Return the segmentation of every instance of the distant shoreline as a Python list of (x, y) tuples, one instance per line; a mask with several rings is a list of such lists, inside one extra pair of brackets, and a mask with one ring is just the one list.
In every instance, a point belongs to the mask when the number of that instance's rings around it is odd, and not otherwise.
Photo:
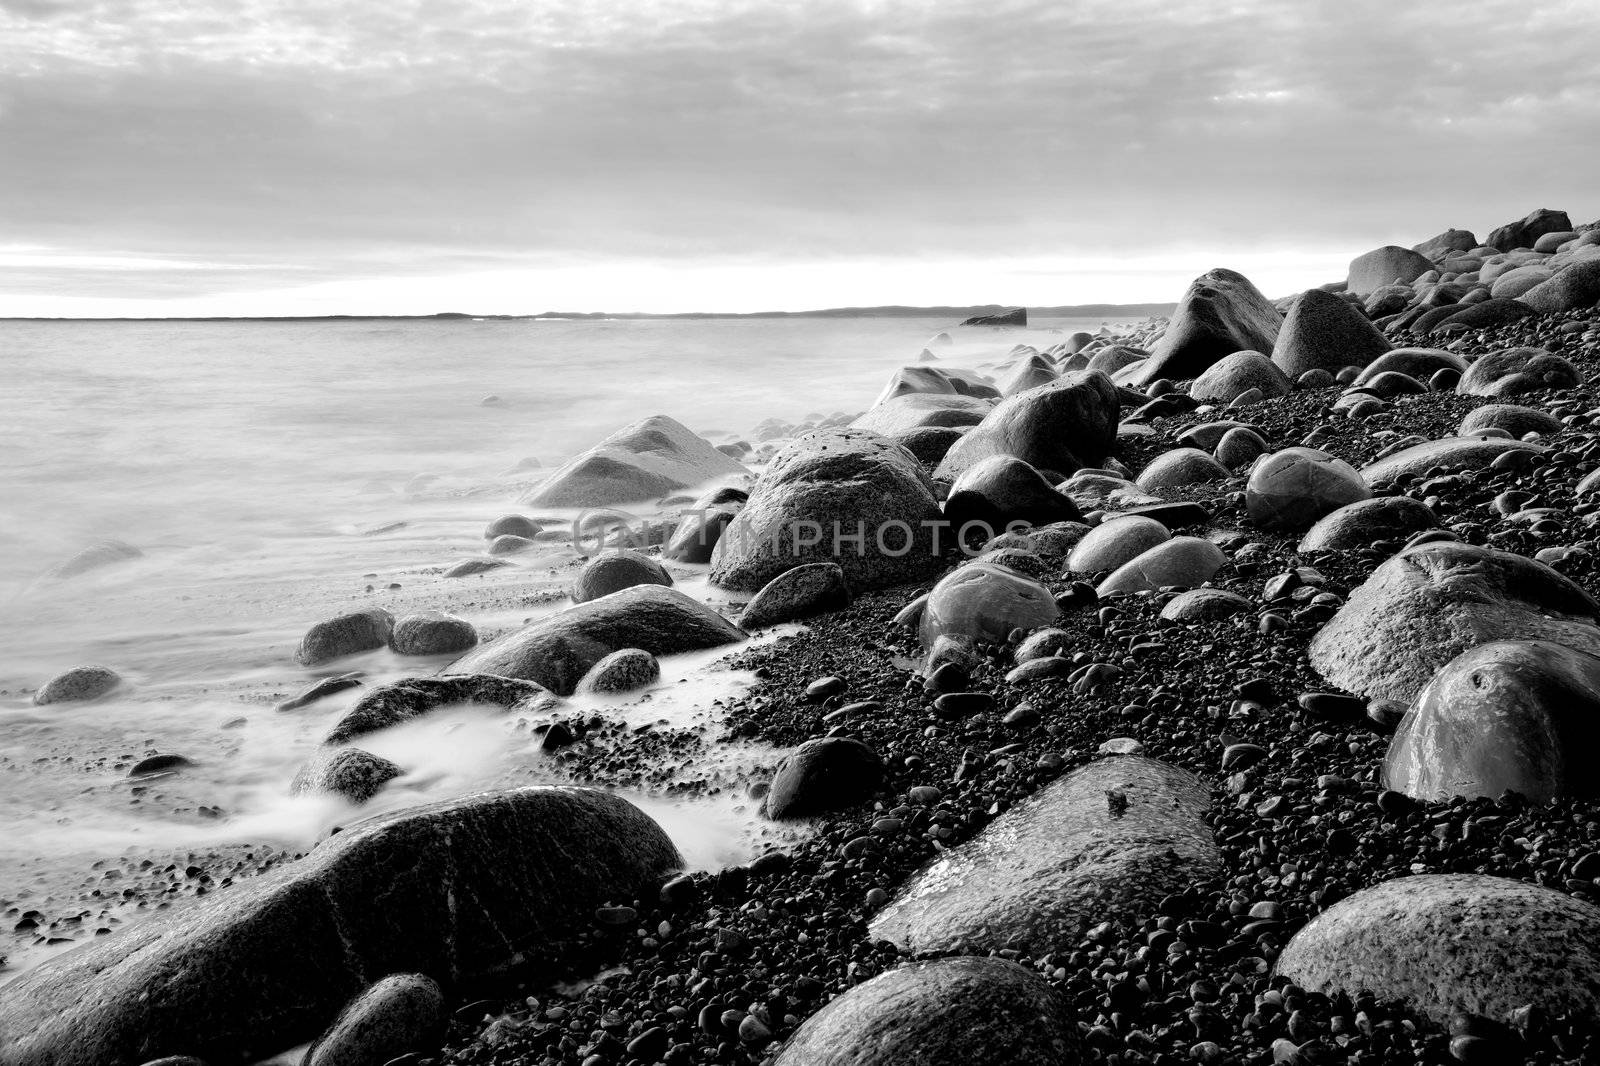
[[(944, 316), (960, 318), (997, 313), (1018, 305), (990, 305), (913, 307), (900, 305), (836, 308), (801, 311), (644, 313), (640, 312), (546, 312), (524, 315), (445, 312), (423, 315), (224, 316), (82, 317), (48, 316), (22, 316), (0, 317), (1, 322), (277, 322), (400, 321), (624, 320), (830, 318), (895, 318)], [(1143, 318), (1171, 314), (1176, 303), (1140, 303), (1136, 304), (1093, 304), (1027, 308), (1030, 316), (1046, 318), (1073, 317)]]

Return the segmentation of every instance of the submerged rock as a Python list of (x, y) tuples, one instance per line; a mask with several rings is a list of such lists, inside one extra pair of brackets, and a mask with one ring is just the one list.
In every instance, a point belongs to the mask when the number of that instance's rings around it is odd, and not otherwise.
[(341, 795), (357, 804), (364, 803), (377, 794), (387, 782), (402, 775), (403, 769), (392, 761), (357, 748), (342, 748), (317, 753), (299, 770), (291, 784), (291, 792), (296, 795), (321, 793)]
[(408, 809), (349, 826), (299, 860), (191, 902), (175, 906), (65, 953), (14, 980), (0, 999), (0, 1063), (102, 1066), (184, 1053), (220, 1066), (256, 1061), (317, 1037), (354, 996), (390, 973), (418, 973), (452, 985), (495, 975), (535, 950), (556, 953), (590, 927), (596, 906), (655, 893), (660, 878), (681, 861), (669, 839), (651, 819), (619, 797), (590, 789), (536, 787), (489, 793)]
[(526, 497), (524, 502), (543, 507), (593, 507), (647, 500), (716, 479), (747, 473), (743, 466), (670, 417), (656, 415), (623, 428), (554, 471), (547, 480)]
[(390, 647), (399, 655), (432, 655), (460, 653), (478, 644), (478, 635), (474, 627), (463, 619), (437, 612), (404, 616), (395, 623), (389, 639)]
[(49, 570), (45, 576), (59, 579), (77, 576), (83, 573), (143, 556), (143, 552), (139, 548), (118, 540), (108, 540), (90, 546), (81, 550)]
[(67, 702), (79, 702), (97, 699), (116, 689), (122, 682), (121, 676), (112, 669), (102, 666), (84, 666), (70, 669), (47, 680), (34, 694), (33, 701), (36, 705), (44, 705)]
[(660, 665), (655, 656), (641, 649), (629, 648), (614, 652), (601, 659), (585, 674), (576, 687), (577, 693), (617, 693), (638, 691), (655, 683), (660, 678)]

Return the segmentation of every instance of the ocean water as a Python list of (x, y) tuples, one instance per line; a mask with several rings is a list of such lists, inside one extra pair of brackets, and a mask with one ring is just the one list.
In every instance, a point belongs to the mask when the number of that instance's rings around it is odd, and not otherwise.
[[(369, 684), (436, 670), (446, 662), (375, 652), (314, 670), (294, 664), (293, 647), (311, 623), (357, 607), (382, 606), (400, 614), (437, 608), (469, 619), (489, 638), (563, 605), (561, 590), (581, 561), (560, 543), (482, 578), (444, 579), (445, 566), (483, 550), (482, 529), (562, 461), (634, 419), (667, 413), (717, 443), (744, 438), (765, 418), (796, 422), (866, 409), (894, 369), (911, 363), (948, 319), (693, 320), (689, 321), (0, 322), (0, 691), (0, 955), (11, 956), (0, 982), (74, 941), (75, 934), (8, 933), (16, 915), (36, 907), (50, 918), (84, 894), (93, 861), (258, 844), (302, 849), (356, 812), (338, 800), (288, 797), (291, 776), (360, 690), (287, 714), (273, 705), (327, 674), (359, 669)], [(464, 708), (379, 735), (364, 744), (408, 770), (370, 808), (385, 810), (507, 784), (564, 780), (518, 721)], [(716, 745), (694, 773), (717, 786), (695, 801), (632, 786), (624, 791), (662, 821), (695, 867), (742, 861), (777, 833), (759, 821), (743, 785), (770, 768), (782, 752)], [(662, 684), (646, 697), (592, 708), (625, 720), (714, 725), (716, 700), (734, 696), (750, 679), (704, 654), (664, 662)], [(1043, 347), (1100, 321), (1053, 320), (1026, 330), (958, 330), (936, 365), (993, 368), (1018, 342)], [(120, 690), (94, 703), (33, 706), (30, 693), (57, 671), (84, 664), (109, 665), (126, 679)], [(81, 548), (110, 538), (136, 546), (142, 556), (63, 580), (45, 573)], [(148, 753), (181, 753), (195, 765), (151, 784), (128, 781), (129, 762)], [(692, 567), (675, 567), (680, 587), (715, 603), (721, 598)]]

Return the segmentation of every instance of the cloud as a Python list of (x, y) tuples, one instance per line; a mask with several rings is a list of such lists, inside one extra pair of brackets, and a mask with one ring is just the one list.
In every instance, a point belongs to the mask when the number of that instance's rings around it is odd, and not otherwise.
[(349, 279), (493, 268), (507, 261), (789, 262), (1137, 254), (1200, 246), (1229, 251), (1409, 244), (1451, 225), (1485, 230), (1540, 205), (1600, 214), (1590, 187), (1600, 115), (1600, 70), (1587, 60), (1600, 12), (1590, 3), (1482, 1), (1473, 5), (1341, 3), (956, 0), (460, 2), (239, 2), (226, 11), (198, 0), (97, 0), (64, 12), (38, 0), (3, 0), (0, 18), (0, 220), (10, 237), (76, 255), (131, 254), (256, 263), (259, 270), (192, 275), (197, 291), (299, 284), (305, 274)]

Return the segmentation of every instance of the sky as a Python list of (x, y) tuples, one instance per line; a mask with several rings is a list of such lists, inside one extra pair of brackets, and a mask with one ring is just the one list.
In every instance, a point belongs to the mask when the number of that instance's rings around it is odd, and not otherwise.
[(1383, 243), (1414, 244), (1450, 226), (1486, 232), (1541, 206), (1568, 210), (1576, 223), (1599, 218), (1600, 4), (1592, 0), (801, 0), (0, 0), (0, 315), (386, 314), (797, 309), (880, 304), (1058, 304), (1177, 300), (1191, 277), (1215, 265), (1242, 270), (1274, 297), (1342, 277), (1350, 257)]

